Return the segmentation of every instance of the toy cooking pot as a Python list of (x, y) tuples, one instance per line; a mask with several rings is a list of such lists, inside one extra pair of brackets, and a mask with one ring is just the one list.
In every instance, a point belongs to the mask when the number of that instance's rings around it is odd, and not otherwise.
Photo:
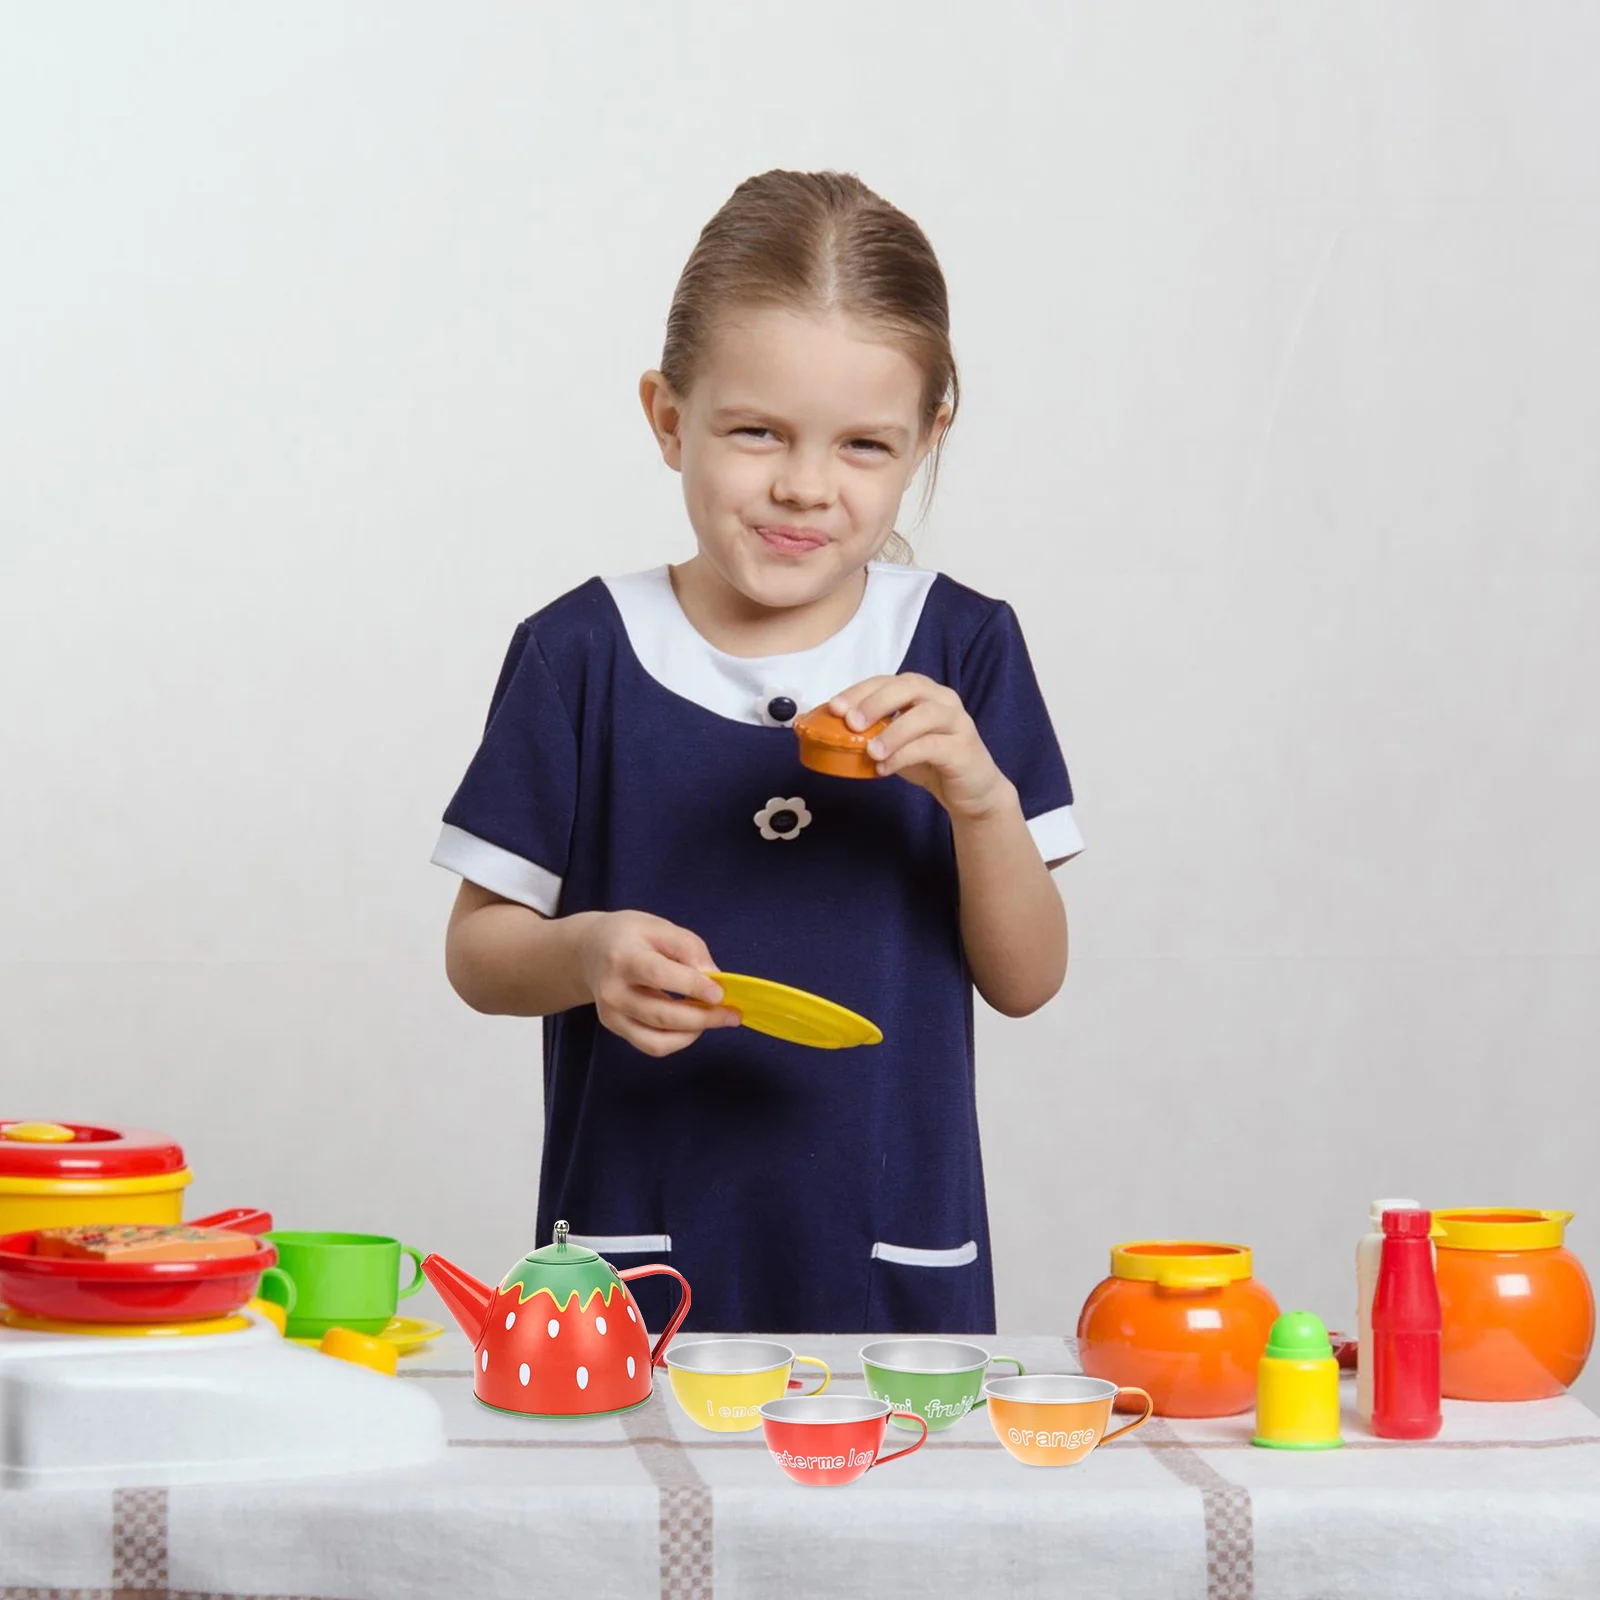
[(0, 1234), (86, 1224), (176, 1224), (182, 1221), (182, 1191), (193, 1180), (179, 1145), (161, 1135), (132, 1128), (121, 1129), (71, 1123), (11, 1121), (0, 1119)]
[(1595, 1330), (1595, 1301), (1583, 1264), (1563, 1244), (1565, 1224), (1573, 1218), (1571, 1212), (1508, 1208), (1443, 1210), (1434, 1213), (1438, 1284), (1443, 1320), (1440, 1387), (1447, 1398), (1482, 1401), (1520, 1401), (1553, 1398), (1565, 1392), (1581, 1373), (1591, 1349)]
[[(426, 1257), (421, 1268), (474, 1346), (474, 1392), (479, 1402), (495, 1410), (543, 1418), (575, 1418), (623, 1412), (644, 1404), (652, 1395), (652, 1372), (690, 1308), (690, 1285), (675, 1269), (654, 1263), (618, 1273), (594, 1251), (568, 1243), (568, 1223), (556, 1222), (553, 1243), (525, 1256), (493, 1290), (436, 1254)], [(653, 1349), (627, 1281), (652, 1275), (675, 1277), (683, 1290), (677, 1309)]]
[(1252, 1251), (1240, 1245), (1190, 1241), (1146, 1241), (1119, 1245), (1111, 1251), (1111, 1274), (1091, 1292), (1082, 1310), (1077, 1329), (1079, 1361), (1085, 1374), (1149, 1393), (1156, 1415), (1202, 1417), (1233, 1415), (1249, 1410), (1254, 1400), (1257, 1367), (1280, 1309), (1271, 1294), (1252, 1277)]

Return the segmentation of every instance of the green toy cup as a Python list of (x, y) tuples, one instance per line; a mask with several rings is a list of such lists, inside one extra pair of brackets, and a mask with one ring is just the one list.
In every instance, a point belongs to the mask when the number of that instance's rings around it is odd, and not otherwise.
[[(985, 1403), (981, 1393), (989, 1365), (999, 1361), (1015, 1366), (1018, 1376), (1025, 1373), (1020, 1361), (1007, 1355), (991, 1356), (987, 1350), (966, 1342), (929, 1338), (904, 1338), (874, 1342), (860, 1351), (866, 1388), (875, 1399), (889, 1401), (896, 1410), (914, 1413), (925, 1421), (930, 1432), (946, 1429)], [(894, 1426), (909, 1430), (913, 1424), (891, 1418)]]
[[(419, 1291), (424, 1281), (421, 1270), (422, 1252), (394, 1238), (356, 1233), (273, 1231), (263, 1236), (278, 1249), (278, 1266), (293, 1283), (294, 1296), (286, 1329), (287, 1337), (319, 1339), (332, 1325), (367, 1334), (380, 1334), (394, 1316), (398, 1301)], [(397, 1280), (402, 1252), (415, 1263), (411, 1280), (402, 1287)]]

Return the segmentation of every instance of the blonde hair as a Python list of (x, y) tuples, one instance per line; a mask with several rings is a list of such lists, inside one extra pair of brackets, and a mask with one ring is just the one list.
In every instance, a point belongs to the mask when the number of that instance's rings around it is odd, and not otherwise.
[[(679, 396), (688, 395), (720, 318), (735, 308), (777, 307), (804, 312), (840, 311), (881, 328), (923, 372), (920, 421), (924, 438), (946, 404), (952, 422), (959, 405), (959, 377), (950, 341), (947, 291), (943, 273), (927, 237), (915, 222), (848, 173), (775, 170), (744, 180), (705, 226), (678, 280), (669, 312), (660, 371)], [(923, 501), (924, 512), (933, 495), (944, 440), (942, 434), (934, 449)], [(909, 547), (896, 531), (883, 552), (894, 559), (909, 559)]]

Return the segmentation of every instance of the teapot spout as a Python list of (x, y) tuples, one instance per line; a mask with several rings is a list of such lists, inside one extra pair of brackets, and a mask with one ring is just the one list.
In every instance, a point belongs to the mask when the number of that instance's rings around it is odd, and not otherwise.
[(429, 1255), (422, 1261), (422, 1270), (468, 1338), (476, 1345), (484, 1332), (493, 1291), (489, 1287), (438, 1255)]

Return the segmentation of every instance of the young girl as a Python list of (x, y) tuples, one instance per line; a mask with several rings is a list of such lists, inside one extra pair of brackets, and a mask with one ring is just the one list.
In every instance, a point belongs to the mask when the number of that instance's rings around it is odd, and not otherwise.
[[(1056, 994), (1067, 968), (1066, 916), (1048, 871), (1081, 849), (1067, 772), (1013, 611), (942, 576), (884, 559), (904, 492), (943, 439), (958, 402), (944, 280), (918, 225), (849, 176), (772, 172), (743, 183), (703, 231), (674, 293), (660, 368), (641, 379), (641, 399), (663, 459), (679, 474), (698, 552), (680, 565), (582, 584), (518, 626), (494, 693), (481, 745), (448, 809), (434, 860), (463, 877), (446, 944), (451, 984), (478, 1011), (544, 1017), (545, 1127), (536, 1229), (546, 1243), (558, 1218), (620, 1268), (659, 1259), (692, 1284), (691, 1328), (723, 1330), (993, 1331), (993, 1285), (974, 1090), (972, 986), (1008, 1016), (1029, 1014)], [(876, 1021), (883, 1043), (840, 1053), (807, 1049), (740, 1028), (711, 975), (719, 969), (768, 977), (825, 996)], [(869, 750), (881, 778), (862, 782), (802, 768), (792, 719), (825, 702), (857, 729), (893, 718)], [(650, 1279), (637, 1285), (653, 1326), (667, 1309)]]

